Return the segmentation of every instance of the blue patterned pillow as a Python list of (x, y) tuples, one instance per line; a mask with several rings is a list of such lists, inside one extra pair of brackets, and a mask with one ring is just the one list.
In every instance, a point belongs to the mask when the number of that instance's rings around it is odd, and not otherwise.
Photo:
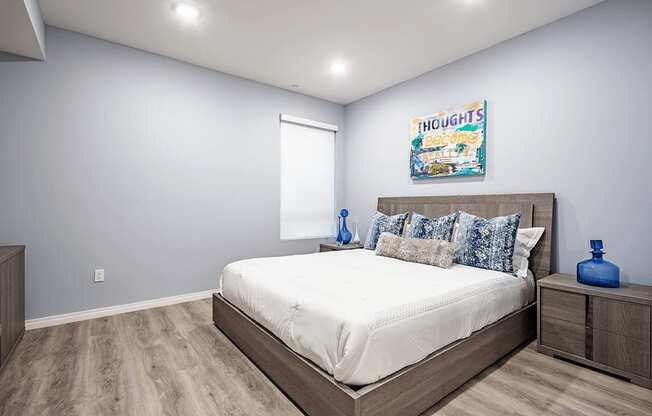
[(379, 236), (383, 232), (387, 232), (401, 236), (405, 222), (409, 213), (398, 214), (393, 216), (388, 216), (377, 211), (372, 218), (371, 225), (368, 232), (364, 246), (365, 249), (375, 250)]
[(489, 220), (460, 211), (458, 222), (459, 226), (456, 241), (458, 245), (455, 254), (455, 262), (464, 265), (509, 273), (513, 273), (513, 254), (521, 213), (501, 217), (497, 217)]
[(413, 213), (407, 237), (409, 238), (428, 239), (450, 241), (453, 233), (454, 225), (458, 215), (458, 212), (441, 217), (429, 218), (417, 213)]

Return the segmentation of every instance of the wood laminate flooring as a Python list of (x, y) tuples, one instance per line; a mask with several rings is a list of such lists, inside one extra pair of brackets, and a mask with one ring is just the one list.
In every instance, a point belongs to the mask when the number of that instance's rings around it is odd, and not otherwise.
[[(276, 415), (299, 416), (303, 414), (212, 324), (210, 299), (36, 330), (28, 331), (0, 376), (0, 414), (8, 416), (55, 415), (193, 415)], [(426, 412), (423, 416), (483, 415), (633, 415), (650, 416), (652, 412), (652, 392), (619, 379), (539, 354), (530, 345), (517, 351), (488, 369)]]

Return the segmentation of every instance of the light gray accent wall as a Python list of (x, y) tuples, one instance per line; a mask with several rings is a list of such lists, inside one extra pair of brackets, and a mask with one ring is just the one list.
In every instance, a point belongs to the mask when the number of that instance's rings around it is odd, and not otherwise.
[[(244, 258), (316, 251), (317, 240), (285, 241), (279, 239), (279, 192), (280, 180), (279, 113), (285, 113), (338, 125), (337, 142), (338, 161), (344, 146), (343, 108), (338, 105), (66, 31), (47, 28), (48, 62), (0, 62), (0, 243), (27, 243), (27, 318), (32, 318), (206, 290), (217, 287), (218, 274), (226, 263)], [(105, 283), (92, 283), (95, 267), (106, 269)], [(337, 175), (338, 190), (342, 190), (342, 177)]]
[[(558, 271), (574, 273), (577, 262), (589, 257), (588, 239), (604, 239), (608, 259), (620, 265), (624, 280), (652, 284), (650, 268), (650, 241), (652, 234), (652, 138), (649, 127), (650, 121), (652, 58), (652, 1), (608, 1), (591, 8), (349, 105), (345, 109), (345, 123), (347, 131), (345, 203), (360, 220), (362, 230), (366, 230), (378, 196), (391, 196), (553, 192), (557, 195), (554, 265)], [(409, 121), (411, 117), (430, 114), (449, 107), (470, 102), (479, 98), (488, 98), (488, 171), (485, 177), (411, 181), (409, 174)], [(434, 41), (430, 53), (437, 53)]]

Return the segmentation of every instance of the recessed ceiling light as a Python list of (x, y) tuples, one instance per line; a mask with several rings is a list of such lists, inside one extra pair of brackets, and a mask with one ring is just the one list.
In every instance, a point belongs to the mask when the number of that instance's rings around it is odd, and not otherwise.
[(336, 61), (331, 64), (330, 70), (332, 74), (337, 75), (341, 75), (345, 73), (346, 71), (346, 66), (343, 62), (339, 61)]
[(199, 12), (197, 8), (191, 4), (185, 3), (177, 3), (175, 6), (175, 12), (180, 16), (185, 19), (190, 20), (195, 20), (199, 16)]

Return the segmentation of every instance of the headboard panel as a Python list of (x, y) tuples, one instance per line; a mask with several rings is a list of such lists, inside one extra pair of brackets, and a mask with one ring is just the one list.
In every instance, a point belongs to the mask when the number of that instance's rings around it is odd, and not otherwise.
[(537, 193), (535, 194), (509, 194), (487, 195), (455, 196), (392, 197), (382, 197), (378, 199), (378, 211), (391, 215), (406, 212), (416, 212), (430, 217), (446, 215), (459, 210), (483, 217), (488, 218), (522, 212), (520, 227), (544, 227), (545, 231), (530, 257), (530, 267), (537, 280), (550, 275), (551, 261), (552, 229), (554, 208), (554, 193)]

